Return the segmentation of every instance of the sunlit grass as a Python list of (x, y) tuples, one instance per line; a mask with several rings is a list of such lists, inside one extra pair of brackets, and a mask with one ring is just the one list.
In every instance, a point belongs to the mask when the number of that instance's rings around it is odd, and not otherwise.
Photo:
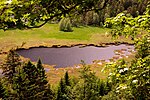
[[(93, 27), (89, 26), (85, 27), (82, 26), (78, 28), (73, 27), (73, 32), (65, 32), (59, 31), (59, 27), (58, 24), (46, 24), (46, 25), (40, 28), (34, 29), (19, 30), (19, 29), (3, 31), (4, 30), (0, 30), (0, 53), (5, 52), (6, 52), (12, 48), (19, 46), (21, 46), (24, 41), (25, 45), (24, 44), (23, 48), (27, 48), (37, 46), (43, 46), (62, 45), (83, 44), (94, 44), (109, 43), (113, 43), (117, 41), (122, 42), (127, 42), (131, 43), (134, 42), (129, 39), (124, 38), (120, 38), (116, 40), (113, 40), (110, 35), (107, 35), (104, 33), (108, 32), (109, 34), (110, 30), (111, 29), (97, 27)], [(75, 68), (58, 68), (60, 69), (51, 68), (49, 72), (47, 73), (48, 79), (50, 83), (54, 84), (58, 83), (61, 77), (63, 77), (64, 74), (67, 69), (71, 77), (79, 77), (79, 70), (81, 69)], [(96, 72), (96, 75), (102, 79), (104, 79), (107, 77), (108, 73), (102, 73), (101, 71), (103, 67), (104, 66), (97, 65), (93, 65), (92, 64), (91, 69)], [(0, 61), (6, 56), (5, 54), (1, 54), (0, 57)]]
[[(57, 45), (77, 44), (88, 44), (92, 43), (94, 44), (103, 43), (107, 43), (114, 42), (113, 38), (112, 40), (111, 37), (112, 36), (106, 36), (105, 33), (110, 31), (110, 29), (97, 27), (93, 27), (89, 26), (85, 27), (82, 26), (78, 28), (74, 27), (73, 30), (73, 32), (65, 32), (59, 31), (59, 27), (58, 24), (46, 24), (46, 25), (40, 28), (32, 29), (19, 30), (19, 29), (3, 31), (4, 30), (0, 30), (0, 50), (3, 51), (7, 51), (12, 48), (18, 46), (22, 46), (20, 45), (24, 42), (25, 43), (24, 48), (25, 48), (42, 45), (46, 46)], [(115, 41), (128, 42), (132, 42), (131, 40), (123, 38), (116, 40)]]

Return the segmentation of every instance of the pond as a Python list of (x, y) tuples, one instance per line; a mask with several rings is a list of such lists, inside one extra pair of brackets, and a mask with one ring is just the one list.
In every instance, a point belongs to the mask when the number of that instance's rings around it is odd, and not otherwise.
[(33, 48), (26, 50), (17, 50), (17, 53), (22, 56), (26, 58), (30, 58), (30, 60), (35, 62), (36, 61), (40, 58), (44, 64), (55, 65), (56, 68), (65, 67), (76, 65), (80, 64), (82, 59), (86, 64), (90, 64), (95, 60), (104, 60), (108, 61), (109, 59), (114, 57), (115, 56), (116, 56), (115, 50), (119, 50), (124, 53), (118, 55), (128, 55), (132, 52), (128, 52), (134, 50), (134, 46), (132, 45), (128, 45), (122, 44), (117, 46), (115, 45), (110, 45), (107, 47), (100, 47), (90, 46), (82, 47), (82, 48), (78, 46), (67, 48), (69, 47), (55, 48), (46, 48), (42, 47), (38, 48)]

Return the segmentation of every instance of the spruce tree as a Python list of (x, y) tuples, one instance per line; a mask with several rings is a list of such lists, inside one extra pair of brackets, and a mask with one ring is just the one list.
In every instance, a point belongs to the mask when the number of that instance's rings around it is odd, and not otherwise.
[(48, 84), (47, 88), (46, 88), (43, 96), (41, 100), (53, 100), (54, 99), (54, 95), (55, 95), (53, 91), (51, 89), (50, 85)]
[(95, 74), (95, 73), (91, 71), (90, 66), (86, 65), (83, 63), (83, 67), (81, 69), (80, 73), (81, 73), (80, 77), (80, 81), (78, 83), (75, 88), (74, 93), (76, 96), (75, 98), (81, 100), (99, 100), (101, 96), (99, 94), (99, 87), (98, 89), (100, 81), (99, 79)]
[(60, 82), (57, 93), (57, 98), (55, 99), (60, 100), (69, 100), (67, 97), (66, 85), (64, 81), (65, 80), (61, 78)]
[(9, 98), (10, 100), (13, 96), (13, 92), (12, 94), (13, 91), (12, 86), (13, 82), (13, 78), (14, 78), (16, 73), (16, 69), (21, 66), (21, 60), (18, 54), (13, 50), (13, 49), (9, 51), (5, 60), (1, 65), (2, 71), (3, 69), (2, 75), (3, 73), (3, 86), (5, 91), (4, 93), (4, 97), (2, 98), (7, 99)]
[(36, 66), (37, 70), (37, 73), (38, 77), (37, 77), (38, 91), (40, 93), (37, 93), (41, 96), (41, 100), (42, 98), (45, 99), (49, 99), (47, 98), (52, 99), (53, 99), (54, 95), (54, 94), (51, 89), (49, 84), (48, 83), (44, 68), (42, 65), (42, 63), (40, 59), (39, 59)]
[(10, 96), (10, 91), (9, 91), (7, 86), (8, 86), (6, 81), (4, 81), (6, 80), (2, 78), (4, 77), (0, 78), (0, 100), (1, 100), (1, 98), (5, 100)]
[(20, 100), (24, 100), (30, 98), (30, 96), (29, 94), (28, 96), (29, 92), (32, 92), (28, 90), (30, 90), (29, 86), (30, 87), (28, 78), (27, 77), (27, 73), (26, 75), (21, 67), (16, 69), (16, 73), (14, 77), (13, 78), (13, 84), (12, 85), (13, 93), (11, 98)]
[(99, 94), (102, 96), (104, 96), (105, 92), (105, 84), (102, 80), (100, 83), (99, 90)]
[[(46, 76), (45, 71), (42, 65), (41, 60), (39, 60), (36, 66), (29, 61), (26, 63), (21, 61), (20, 57), (12, 50), (10, 50), (4, 63), (1, 65), (3, 70), (4, 78), (4, 83), (6, 84), (2, 85), (0, 82), (0, 92), (1, 92), (0, 96), (4, 95), (2, 91), (5, 89), (7, 91), (3, 91), (5, 92), (4, 99), (10, 99), (27, 100), (36, 99), (41, 100), (45, 100), (49, 99), (49, 100), (53, 99), (54, 95), (54, 94), (50, 88), (50, 84), (49, 86), (47, 79), (46, 81)], [(3, 87), (3, 86), (7, 88), (6, 89), (4, 88)]]
[(34, 99), (38, 98), (38, 87), (39, 87), (37, 83), (38, 73), (37, 75), (37, 70), (35, 66), (36, 65), (34, 65), (29, 61), (28, 63), (24, 65), (23, 69), (23, 73), (26, 74), (26, 82), (28, 82), (26, 88), (28, 89), (26, 94), (29, 99)]
[(62, 89), (63, 86), (62, 85), (63, 81), (62, 83), (62, 78), (58, 87), (56, 100), (63, 100), (63, 96)]
[(18, 54), (17, 53), (16, 54), (14, 50), (10, 50), (8, 53), (7, 57), (4, 62), (3, 62), (1, 66), (3, 70), (3, 72), (2, 72), (5, 78), (7, 79), (8, 83), (11, 83), (12, 85), (12, 81), (14, 80), (12, 80), (15, 73), (16, 73), (15, 69), (19, 66), (21, 65), (21, 60)]
[(64, 78), (66, 86), (70, 86), (71, 84), (70, 83), (69, 74), (68, 76), (68, 71), (66, 71)]
[[(50, 90), (50, 86), (48, 86), (47, 81), (44, 85), (42, 82), (44, 81), (40, 81), (43, 79), (41, 77), (41, 79), (39, 78), (40, 74), (38, 74), (38, 70), (37, 70), (36, 66), (29, 61), (30, 62), (25, 63), (20, 67), (16, 69), (16, 72), (14, 77), (13, 78), (12, 90), (13, 90), (12, 94), (6, 99), (8, 99), (12, 98), (10, 99), (26, 100), (33, 100), (31, 99), (36, 100), (34, 99), (41, 100), (46, 100), (50, 99), (49, 100), (53, 99), (53, 93), (51, 89)], [(40, 64), (39, 62), (38, 67)], [(46, 79), (45, 80), (46, 82)]]
[(42, 63), (40, 59), (39, 59), (37, 63), (37, 67), (36, 65), (38, 76), (38, 81), (39, 85), (43, 86), (47, 84), (48, 83), (47, 79), (44, 68), (42, 65)]
[(69, 77), (68, 71), (67, 71), (64, 76), (64, 78), (61, 78), (60, 83), (58, 87), (57, 96), (57, 100), (71, 100), (72, 96), (71, 98), (71, 90), (72, 88), (71, 83)]
[(0, 80), (0, 98), (3, 98), (4, 96), (5, 88), (4, 90), (3, 84), (1, 80), (1, 77)]
[(108, 79), (105, 83), (105, 95), (109, 93), (107, 92), (110, 92), (112, 88), (112, 84), (108, 82)]

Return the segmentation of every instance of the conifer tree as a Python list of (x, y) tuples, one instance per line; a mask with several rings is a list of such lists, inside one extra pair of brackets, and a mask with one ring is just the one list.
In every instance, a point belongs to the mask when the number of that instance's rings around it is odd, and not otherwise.
[(26, 81), (28, 81), (28, 84), (26, 88), (28, 89), (26, 94), (28, 98), (29, 96), (30, 98), (31, 99), (35, 98), (33, 99), (38, 98), (37, 95), (38, 97), (37, 93), (38, 95), (38, 87), (37, 80), (38, 76), (36, 66), (35, 68), (35, 64), (34, 66), (30, 61), (28, 63), (24, 65), (23, 69), (23, 73), (27, 75), (26, 77)]
[(6, 79), (0, 78), (0, 100), (1, 100), (1, 98), (5, 100), (10, 96), (10, 91), (9, 91), (7, 86), (9, 85), (5, 85), (8, 83), (4, 80)]
[(109, 81), (108, 83), (108, 79), (105, 83), (105, 95), (109, 93), (107, 92), (110, 92), (112, 87), (112, 85)]
[(105, 84), (102, 80), (100, 83), (99, 92), (99, 94), (102, 96), (104, 96), (105, 92)]
[(3, 98), (4, 94), (5, 91), (2, 83), (1, 78), (0, 79), (0, 98)]
[(76, 97), (74, 98), (81, 100), (99, 100), (100, 98), (99, 91), (99, 87), (98, 89), (99, 85), (100, 81), (99, 81), (98, 77), (96, 77), (94, 72), (91, 71), (90, 66), (88, 66), (83, 63), (83, 67), (82, 67), (80, 72), (81, 74), (80, 76), (80, 80), (76, 86), (74, 91), (74, 95), (76, 95)]
[(73, 87), (71, 84), (68, 72), (67, 70), (64, 76), (64, 78), (61, 78), (58, 88), (57, 93), (57, 98), (55, 99), (60, 100), (72, 100), (72, 95), (71, 91)]
[(12, 80), (15, 73), (16, 73), (15, 69), (19, 66), (21, 65), (21, 61), (19, 55), (17, 53), (16, 54), (14, 50), (10, 50), (8, 53), (7, 57), (4, 62), (1, 66), (3, 70), (3, 72), (2, 72), (5, 77), (9, 83), (12, 83), (13, 80)]
[(53, 91), (52, 92), (51, 88), (49, 84), (48, 85), (43, 96), (41, 100), (53, 100), (54, 99), (54, 95), (55, 95)]
[[(45, 84), (41, 83), (44, 81), (40, 81), (43, 79), (41, 77), (41, 79), (39, 78), (40, 74), (39, 74), (37, 69), (36, 66), (29, 61), (29, 62), (22, 64), (22, 66), (18, 67), (16, 70), (16, 72), (13, 78), (13, 84), (11, 84), (11, 88), (12, 92), (11, 93), (7, 99), (11, 99), (26, 100), (32, 100), (30, 99), (36, 100), (34, 99), (41, 100), (51, 100), (53, 99), (53, 95), (54, 95), (52, 91), (48, 85), (47, 83), (48, 83), (46, 79), (45, 78), (46, 83)], [(41, 61), (39, 61), (38, 66), (40, 65)], [(44, 67), (43, 70), (44, 72)]]
[(12, 90), (13, 91), (12, 89), (13, 79), (14, 78), (16, 73), (16, 69), (21, 66), (22, 62), (21, 64), (21, 60), (18, 54), (17, 54), (13, 49), (9, 51), (5, 60), (1, 65), (2, 71), (3, 69), (2, 75), (3, 73), (3, 84), (5, 92), (4, 93), (4, 97), (2, 98), (7, 99), (9, 98), (10, 100), (13, 96)]
[(42, 100), (42, 98), (45, 99), (49, 99), (47, 98), (52, 99), (53, 99), (54, 95), (54, 94), (51, 89), (49, 84), (48, 83), (44, 68), (42, 65), (42, 63), (40, 59), (39, 59), (36, 66), (38, 75), (37, 80), (38, 88), (39, 96), (40, 94)]
[(67, 96), (67, 90), (66, 92), (67, 88), (66, 90), (66, 85), (64, 81), (65, 80), (61, 78), (60, 83), (58, 88), (57, 97), (56, 99), (59, 100), (69, 100), (69, 98)]
[(66, 86), (70, 86), (71, 84), (70, 83), (69, 74), (68, 76), (68, 71), (66, 71), (64, 78)]
[(27, 77), (27, 73), (26, 75), (21, 67), (18, 68), (17, 68), (15, 76), (13, 78), (13, 85), (12, 83), (13, 94), (8, 98), (12, 97), (10, 98), (21, 100), (25, 100), (26, 97), (26, 99), (30, 98), (30, 95), (27, 94), (31, 94), (28, 92), (32, 92), (28, 90), (30, 90), (29, 86), (30, 87), (28, 78)]
[(45, 73), (44, 66), (43, 68), (42, 63), (40, 59), (39, 59), (37, 63), (37, 67), (36, 65), (38, 76), (38, 81), (39, 85), (42, 85), (40, 86), (45, 85), (48, 83), (48, 82), (46, 78), (47, 78)]

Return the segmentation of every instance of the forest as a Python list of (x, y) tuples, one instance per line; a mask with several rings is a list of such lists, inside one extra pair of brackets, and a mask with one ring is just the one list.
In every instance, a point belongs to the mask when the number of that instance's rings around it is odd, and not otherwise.
[[(2, 71), (2, 75), (0, 75), (0, 99), (3, 100), (149, 100), (150, 98), (150, 0), (56, 0), (0, 0), (0, 42), (6, 32), (14, 32), (27, 30), (27, 32), (31, 30), (33, 31), (49, 24), (53, 25), (58, 24), (58, 30), (65, 33), (59, 35), (69, 34), (76, 31), (76, 28), (80, 28), (85, 27), (86, 29), (91, 28), (102, 28), (107, 31), (105, 31), (104, 36), (108, 35), (113, 39), (119, 41), (124, 37), (132, 41), (136, 51), (133, 58), (132, 56), (129, 60), (124, 59), (120, 59), (114, 62), (108, 63), (103, 66), (103, 72), (108, 74), (107, 75), (106, 79), (102, 79), (91, 69), (91, 65), (87, 64), (83, 61), (81, 61), (81, 67), (78, 72), (79, 73), (78, 77), (72, 77), (69, 71), (65, 70), (65, 75), (64, 73), (57, 84), (51, 84), (47, 78), (47, 74), (42, 63), (42, 59), (39, 58), (37, 62), (33, 62), (29, 60), (25, 60), (19, 55), (15, 52), (17, 48), (22, 48), (25, 43), (23, 42), (21, 47), (18, 46), (10, 49), (3, 53), (3, 49), (5, 46), (1, 45), (0, 51), (0, 55), (4, 55), (6, 57), (0, 56), (0, 68)], [(81, 38), (75, 41), (83, 40), (85, 34), (82, 36), (78, 36)], [(23, 36), (28, 34), (22, 32)], [(7, 43), (3, 41), (0, 44)], [(6, 42), (11, 40), (10, 37)], [(32, 37), (34, 38), (35, 33)], [(80, 30), (78, 33), (80, 34)]]

